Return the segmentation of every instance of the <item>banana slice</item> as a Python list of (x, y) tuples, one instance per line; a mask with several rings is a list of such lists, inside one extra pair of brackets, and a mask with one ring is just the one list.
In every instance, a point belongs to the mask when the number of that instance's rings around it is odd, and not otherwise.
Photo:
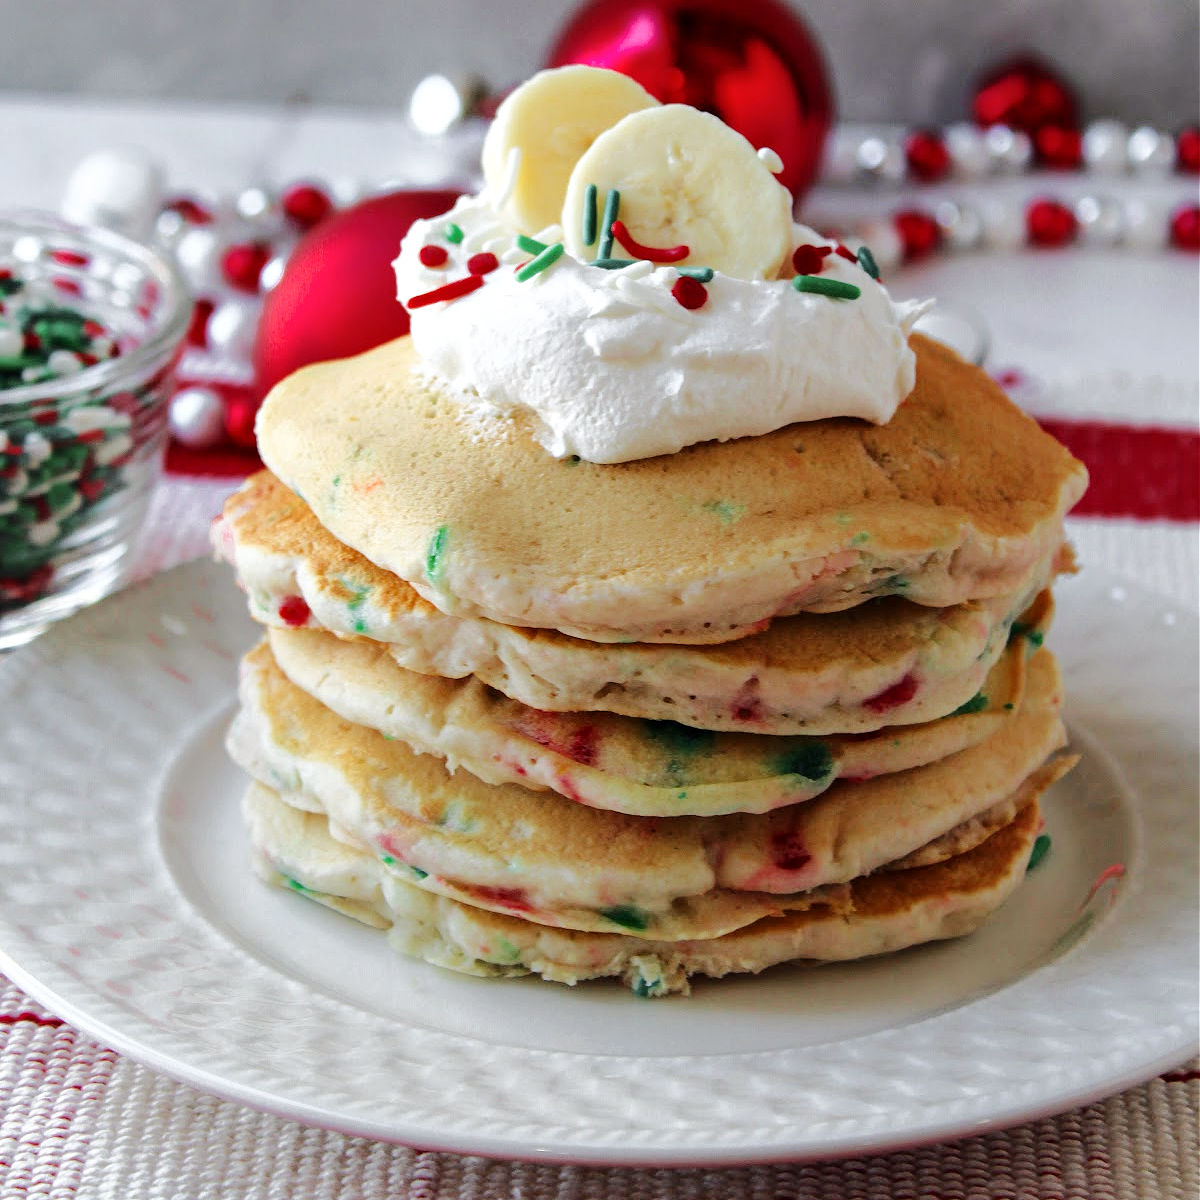
[(499, 195), (506, 181), (510, 152), (514, 147), (521, 152), (515, 181), (501, 211), (503, 216), (521, 233), (533, 234), (559, 221), (566, 185), (576, 162), (600, 133), (635, 111), (658, 105), (658, 101), (628, 76), (606, 69), (575, 65), (540, 72), (514, 90), (500, 105), (482, 146), (482, 170), (490, 194)]
[[(582, 229), (589, 185), (595, 185), (601, 206), (612, 188), (619, 192), (619, 219), (641, 247), (671, 248), (686, 244), (690, 252), (677, 263), (710, 268), (747, 280), (774, 278), (792, 247), (791, 196), (759, 158), (751, 143), (716, 117), (689, 106), (674, 104), (641, 111), (626, 116), (597, 138), (576, 163), (567, 186), (561, 219), (567, 251), (579, 258), (596, 257), (595, 246), (584, 246)], [(610, 254), (617, 257), (643, 257), (613, 242)]]

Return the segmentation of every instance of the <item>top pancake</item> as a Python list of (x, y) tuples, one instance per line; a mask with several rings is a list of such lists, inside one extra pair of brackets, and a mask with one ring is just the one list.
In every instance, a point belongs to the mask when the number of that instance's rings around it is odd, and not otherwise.
[(608, 466), (549, 458), (518, 419), (484, 422), (420, 371), (409, 340), (402, 338), (358, 357), (304, 368), (274, 388), (258, 416), (259, 449), (271, 470), (303, 497), (326, 529), (446, 612), (557, 630), (597, 641), (720, 642), (749, 634), (776, 615), (842, 610), (875, 595), (901, 594), (921, 604), (941, 606), (1020, 590), (1061, 539), (1061, 519), (1086, 487), (1085, 468), (1014, 406), (986, 375), (937, 343), (916, 336), (917, 382), (913, 392), (885, 427), (845, 418), (793, 425), (759, 437), (695, 445), (673, 455)]

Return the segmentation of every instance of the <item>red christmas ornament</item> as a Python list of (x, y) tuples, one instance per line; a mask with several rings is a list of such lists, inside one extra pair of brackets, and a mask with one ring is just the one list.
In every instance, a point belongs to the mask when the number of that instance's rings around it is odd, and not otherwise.
[(224, 420), (226, 431), (231, 441), (239, 447), (250, 448), (255, 447), (255, 435), (254, 428), (258, 405), (257, 398), (249, 391), (240, 389), (225, 396), (225, 407)]
[(940, 231), (936, 221), (927, 213), (910, 209), (894, 213), (893, 222), (903, 245), (903, 261), (910, 262), (926, 256), (934, 251), (940, 243)]
[(976, 85), (972, 102), (972, 113), (977, 124), (984, 126), (1003, 124), (1031, 135), (1044, 126), (1054, 125), (1066, 128), (1077, 128), (1079, 123), (1077, 98), (1072, 88), (1054, 68), (1036, 56), (1025, 54), (1002, 63), (985, 74)]
[(390, 265), (412, 221), (437, 215), (451, 207), (458, 195), (450, 191), (397, 191), (363, 201), (324, 220), (302, 238), (289, 258), (279, 283), (266, 294), (258, 327), (254, 353), (257, 393), (261, 396), (280, 379), (307, 363), (355, 355), (408, 332), (408, 314), (396, 298), (395, 279)]
[(1200, 205), (1185, 205), (1176, 210), (1172, 216), (1170, 228), (1170, 243), (1177, 248), (1194, 252), (1200, 251)]
[(833, 118), (834, 104), (822, 53), (807, 27), (782, 0), (760, 0), (749, 6), (742, 0), (590, 0), (566, 25), (547, 58), (547, 67), (578, 63), (614, 69), (633, 77), (660, 101), (685, 103), (714, 113), (758, 148), (771, 147), (785, 163), (779, 179), (798, 198), (812, 185), (820, 166), (824, 141)]
[(1026, 227), (1030, 244), (1041, 247), (1059, 247), (1067, 244), (1074, 238), (1077, 228), (1077, 220), (1072, 210), (1058, 201), (1043, 198), (1032, 201), (1026, 212)]
[(1176, 140), (1177, 157), (1176, 161), (1177, 169), (1185, 173), (1200, 174), (1200, 126), (1193, 125), (1183, 128), (1178, 134)]
[(937, 132), (929, 130), (916, 130), (907, 137), (904, 147), (907, 164), (911, 174), (922, 181), (931, 182), (941, 179), (948, 173), (950, 166), (950, 154), (942, 138)]
[(1047, 125), (1037, 130), (1033, 135), (1033, 142), (1036, 159), (1040, 165), (1053, 169), (1072, 170), (1078, 168), (1082, 162), (1082, 136), (1080, 130), (1053, 125)]

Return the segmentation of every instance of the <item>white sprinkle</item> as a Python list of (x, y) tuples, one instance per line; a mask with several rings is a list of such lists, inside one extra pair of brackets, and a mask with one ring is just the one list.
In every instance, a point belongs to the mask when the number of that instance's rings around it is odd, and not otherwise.
[(23, 450), (29, 465), (36, 468), (46, 461), (52, 453), (52, 446), (49, 440), (39, 431), (31, 431), (23, 440)]
[(24, 346), (24, 338), (19, 328), (6, 322), (0, 322), (0, 356), (11, 357), (21, 354)]
[(473, 254), (486, 248), (486, 243), (490, 240), (494, 240), (503, 227), (497, 222), (491, 222), (467, 234), (462, 245), (463, 251), (468, 254)]
[(772, 174), (779, 174), (784, 170), (784, 165), (782, 160), (778, 153), (769, 147), (763, 147), (757, 151), (757, 156)]
[(58, 536), (59, 524), (57, 520), (51, 518), (44, 521), (35, 523), (29, 526), (26, 535), (30, 544), (36, 546), (44, 546), (49, 544)]
[(61, 423), (77, 434), (114, 427), (127, 427), (131, 420), (129, 415), (103, 405), (78, 406), (61, 418)]
[(58, 349), (51, 352), (47, 359), (46, 366), (55, 376), (62, 377), (72, 375), (83, 369), (83, 363), (79, 356), (72, 351), (64, 349)]
[(122, 433), (111, 438), (96, 448), (94, 453), (96, 462), (102, 465), (108, 465), (120, 457), (133, 447), (133, 441), (129, 435)]

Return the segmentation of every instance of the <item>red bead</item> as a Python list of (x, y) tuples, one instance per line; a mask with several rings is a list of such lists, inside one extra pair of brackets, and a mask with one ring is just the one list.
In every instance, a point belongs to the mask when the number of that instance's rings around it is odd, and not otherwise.
[(235, 394), (227, 397), (224, 418), (226, 431), (231, 440), (238, 446), (247, 447), (255, 447), (255, 421), (259, 402), (249, 392)]
[(909, 171), (918, 179), (928, 182), (939, 180), (947, 174), (950, 166), (950, 154), (941, 136), (934, 131), (919, 130), (910, 134), (905, 142), (904, 148)]
[(1176, 210), (1171, 218), (1170, 233), (1171, 244), (1177, 248), (1194, 252), (1200, 252), (1200, 205), (1185, 205)]
[(1078, 129), (1050, 125), (1037, 130), (1032, 137), (1036, 158), (1040, 165), (1054, 169), (1076, 169), (1082, 164), (1082, 135)]
[(976, 123), (982, 126), (1002, 124), (1031, 134), (1046, 125), (1074, 128), (1078, 126), (1078, 106), (1074, 92), (1060, 74), (1045, 62), (1031, 55), (1022, 55), (1001, 64), (985, 75), (976, 86), (972, 103), (972, 111)]
[(448, 261), (449, 255), (445, 248), (437, 245), (427, 244), (420, 248), (418, 255), (421, 264), (429, 268), (438, 268), (444, 266)]
[(672, 287), (672, 296), (684, 309), (695, 310), (700, 308), (706, 303), (708, 296), (707, 289), (700, 281), (690, 276), (680, 276)]
[(1044, 247), (1058, 247), (1067, 244), (1074, 238), (1077, 227), (1076, 217), (1070, 208), (1057, 201), (1043, 198), (1032, 201), (1026, 212), (1026, 227), (1029, 240), (1032, 245)]
[(302, 597), (295, 595), (291, 595), (284, 598), (279, 605), (277, 612), (280, 619), (289, 627), (297, 628), (306, 625), (310, 616), (310, 608)]
[(497, 269), (499, 262), (495, 254), (485, 251), (471, 256), (466, 263), (468, 272), (473, 275), (482, 275), (487, 274)]
[(280, 199), (281, 208), (287, 218), (302, 229), (306, 230), (317, 224), (333, 211), (333, 203), (330, 197), (321, 189), (310, 184), (297, 184), (286, 189)]
[(904, 210), (894, 214), (893, 221), (902, 243), (904, 261), (908, 262), (924, 257), (936, 250), (941, 240), (940, 230), (935, 220), (927, 214), (918, 210)]
[(812, 275), (820, 274), (824, 264), (824, 258), (832, 252), (833, 247), (819, 247), (809, 244), (803, 244), (795, 249), (792, 258), (792, 265), (795, 272), (799, 274)]
[(1200, 174), (1200, 126), (1187, 126), (1179, 132), (1176, 139), (1176, 166), (1179, 171), (1194, 174)]
[(221, 267), (224, 278), (230, 285), (243, 291), (253, 293), (258, 291), (260, 275), (270, 257), (270, 248), (265, 242), (256, 242), (237, 243), (228, 247), (222, 256)]

